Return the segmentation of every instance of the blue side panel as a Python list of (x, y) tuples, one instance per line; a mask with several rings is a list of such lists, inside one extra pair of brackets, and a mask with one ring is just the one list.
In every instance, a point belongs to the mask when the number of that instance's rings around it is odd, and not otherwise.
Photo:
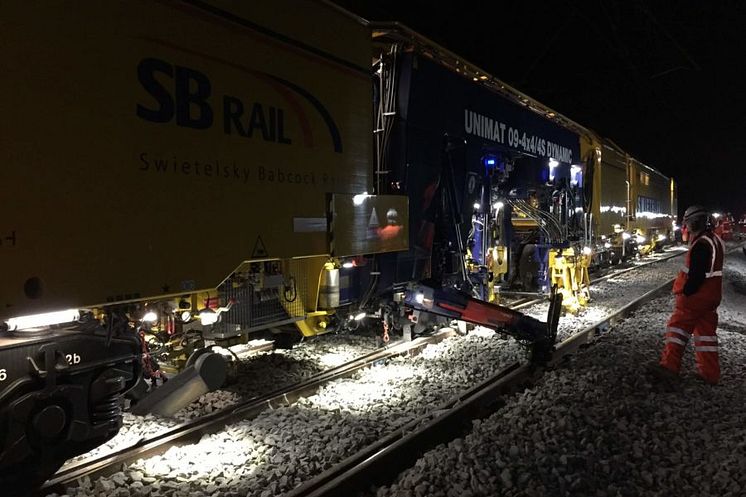
[(413, 56), (411, 66), (411, 87), (407, 118), (409, 125), (441, 135), (445, 133), (463, 138), (472, 143), (488, 147), (494, 147), (517, 154), (543, 158), (553, 158), (562, 163), (578, 163), (580, 159), (579, 135), (556, 124), (524, 106), (514, 103), (482, 85), (441, 66), (426, 58)]
[(552, 157), (562, 165), (558, 170), (569, 170), (569, 165), (580, 162), (579, 136), (527, 108), (509, 100), (481, 84), (464, 77), (426, 58), (406, 53), (398, 60), (397, 95), (397, 121), (391, 133), (386, 162), (391, 193), (406, 194), (410, 199), (410, 252), (391, 256), (383, 265), (395, 265), (396, 282), (428, 277), (434, 230), (452, 229), (452, 221), (438, 218), (434, 207), (439, 198), (444, 168), (452, 169), (457, 199), (461, 212), (461, 235), (464, 240), (470, 229), (473, 205), (483, 200), (482, 188), (487, 172), (485, 157), (494, 155), (496, 162), (489, 167), (499, 167), (503, 160), (524, 159), (521, 171), (515, 171), (511, 180), (518, 187), (532, 183), (543, 184), (547, 181), (547, 160)]

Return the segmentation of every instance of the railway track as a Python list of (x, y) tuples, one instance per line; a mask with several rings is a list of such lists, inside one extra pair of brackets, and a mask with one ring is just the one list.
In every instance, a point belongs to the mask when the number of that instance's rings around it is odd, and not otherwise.
[[(471, 427), (471, 420), (484, 417), (494, 412), (502, 405), (501, 396), (518, 391), (535, 382), (543, 371), (527, 363), (513, 363), (479, 385), (439, 406), (430, 413), (415, 420), (385, 438), (348, 458), (341, 463), (288, 493), (286, 497), (346, 497), (367, 492), (372, 485), (383, 485), (391, 482), (403, 468), (411, 467), (427, 450), (458, 437)], [(597, 335), (608, 330), (617, 322), (624, 319), (641, 306), (670, 289), (674, 280), (670, 280), (625, 306), (609, 316), (577, 333), (559, 344), (549, 367), (553, 366), (588, 343)]]
[[(472, 420), (484, 418), (498, 410), (504, 404), (501, 397), (517, 392), (535, 384), (544, 370), (557, 365), (570, 355), (587, 345), (597, 336), (608, 331), (616, 324), (625, 319), (645, 304), (670, 291), (675, 279), (670, 279), (604, 318), (569, 337), (557, 346), (552, 361), (543, 369), (527, 363), (513, 363), (471, 389), (439, 406), (431, 412), (416, 419), (387, 437), (349, 457), (337, 465), (286, 494), (286, 497), (338, 497), (369, 494), (372, 487), (390, 484), (403, 469), (412, 467), (425, 452), (461, 436), (470, 430)], [(620, 275), (616, 273), (595, 280), (600, 281)], [(738, 246), (726, 252), (731, 253), (742, 248)]]
[[(667, 261), (676, 257), (682, 256), (685, 252), (676, 250), (669, 253), (665, 253), (656, 257), (652, 260), (634, 264), (628, 267), (614, 268), (614, 267), (605, 269), (603, 275), (598, 276), (591, 278), (590, 284), (594, 285), (622, 275), (635, 270), (651, 265)], [(543, 302), (546, 298), (536, 298), (532, 299), (527, 298), (516, 301), (510, 308), (518, 310)]]
[[(273, 392), (259, 398), (243, 402), (224, 410), (175, 427), (153, 438), (142, 441), (128, 448), (103, 456), (66, 466), (49, 481), (42, 490), (44, 494), (74, 485), (77, 480), (86, 476), (90, 477), (105, 476), (117, 470), (121, 465), (137, 459), (162, 453), (176, 445), (194, 442), (207, 434), (220, 430), (224, 426), (238, 420), (251, 419), (267, 408), (274, 408), (292, 403), (297, 399), (312, 393), (325, 383), (350, 375), (376, 362), (402, 354), (415, 354), (427, 345), (451, 336), (454, 332), (444, 332), (431, 337), (421, 338), (409, 343), (400, 343), (370, 354), (335, 368), (326, 371), (302, 383), (285, 390)], [(620, 274), (681, 255), (680, 252), (647, 263), (617, 271), (593, 281), (594, 284)], [(521, 308), (541, 300), (517, 303)], [(520, 366), (514, 365), (516, 369), (521, 370)], [(445, 405), (441, 410), (448, 409)]]
[(81, 461), (64, 467), (42, 487), (42, 495), (73, 485), (77, 479), (87, 476), (92, 477), (111, 473), (114, 468), (140, 458), (163, 453), (174, 445), (197, 441), (203, 436), (214, 432), (235, 421), (251, 419), (267, 408), (273, 409), (293, 403), (299, 398), (312, 394), (322, 385), (331, 381), (349, 376), (358, 371), (375, 363), (403, 354), (415, 354), (430, 344), (436, 343), (456, 334), (454, 330), (447, 329), (426, 337), (421, 337), (407, 343), (401, 341), (338, 366), (329, 369), (301, 383), (269, 393), (260, 397), (241, 402), (226, 409), (181, 424), (152, 438), (138, 442), (134, 445), (94, 459)]

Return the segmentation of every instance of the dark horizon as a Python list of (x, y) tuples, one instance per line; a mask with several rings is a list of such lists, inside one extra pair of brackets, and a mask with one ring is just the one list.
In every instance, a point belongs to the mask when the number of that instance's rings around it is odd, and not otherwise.
[(495, 7), (476, 2), (437, 5), (421, 0), (412, 0), (405, 3), (392, 0), (338, 0), (339, 5), (369, 20), (402, 22), (539, 101), (618, 144), (638, 160), (674, 178), (679, 186), (679, 213), (691, 204), (700, 203), (715, 211), (731, 211), (737, 218), (746, 213), (746, 196), (742, 191), (746, 177), (738, 162), (746, 155), (746, 143), (740, 140), (746, 129), (746, 98), (739, 90), (746, 37), (740, 27), (746, 24), (746, 6), (734, 1), (677, 5), (676, 12), (641, 0), (585, 2), (582, 6), (572, 2), (532, 2)]

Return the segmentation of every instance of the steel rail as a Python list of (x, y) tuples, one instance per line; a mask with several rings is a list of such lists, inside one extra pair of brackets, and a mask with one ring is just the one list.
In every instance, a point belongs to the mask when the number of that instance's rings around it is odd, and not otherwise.
[[(557, 366), (568, 356), (589, 345), (595, 337), (607, 332), (615, 325), (652, 300), (670, 291), (675, 279), (670, 279), (590, 326), (570, 336), (558, 345), (551, 361), (544, 367), (538, 367), (529, 363), (513, 363), (483, 382), (442, 404), (432, 411), (412, 421), (374, 444), (367, 447), (286, 494), (286, 497), (344, 497), (369, 491), (374, 484), (378, 486), (391, 483), (402, 470), (413, 466), (424, 453), (440, 444), (448, 442), (468, 432), (472, 419), (483, 418), (497, 411), (505, 402), (504, 397), (536, 383), (545, 370)], [(725, 253), (729, 254), (744, 246), (740, 244)], [(650, 263), (672, 258), (683, 253), (659, 259)], [(628, 268), (633, 270), (649, 264)]]
[[(614, 269), (608, 274), (595, 278), (590, 281), (590, 286), (621, 275), (656, 263), (668, 261), (669, 260), (684, 255), (686, 251), (680, 251), (673, 254), (651, 260), (644, 263), (620, 269)], [(544, 302), (548, 299), (545, 296), (527, 301), (521, 302), (511, 308), (515, 310), (519, 310), (540, 303)]]
[(411, 467), (427, 451), (462, 435), (467, 432), (473, 419), (486, 417), (499, 409), (504, 403), (503, 397), (533, 384), (538, 380), (545, 369), (556, 366), (567, 356), (590, 342), (592, 338), (608, 330), (616, 323), (624, 319), (644, 304), (670, 290), (674, 280), (669, 280), (596, 323), (564, 340), (557, 348), (552, 359), (546, 367), (539, 367), (526, 363), (512, 363), (492, 377), (441, 405), (432, 411), (411, 422), (370, 446), (349, 457), (338, 464), (286, 494), (286, 497), (340, 497), (359, 494), (368, 490), (373, 484), (378, 486), (390, 483), (403, 469)]
[[(320, 373), (301, 383), (246, 400), (224, 409), (186, 422), (151, 438), (141, 440), (135, 444), (113, 452), (64, 466), (41, 488), (40, 494), (73, 486), (78, 479), (85, 477), (105, 476), (116, 471), (122, 465), (140, 458), (161, 454), (173, 446), (197, 441), (204, 435), (218, 431), (228, 424), (242, 420), (251, 419), (264, 410), (291, 404), (299, 398), (313, 394), (325, 383), (347, 376), (376, 362), (407, 353), (414, 355), (431, 343), (436, 343), (455, 334), (453, 330), (448, 329), (433, 335), (418, 338), (410, 342), (401, 341)], [(636, 269), (681, 255), (678, 253), (671, 256), (662, 258), (632, 267), (592, 281), (591, 284)], [(510, 307), (516, 309), (524, 308), (547, 300), (544, 298), (527, 301), (521, 301)], [(520, 368), (517, 363), (506, 369)]]
[[(429, 336), (420, 337), (408, 342), (401, 340), (393, 344), (317, 374), (303, 382), (279, 389), (261, 396), (252, 398), (210, 414), (180, 424), (151, 438), (141, 440), (130, 446), (88, 459), (78, 461), (64, 466), (42, 486), (39, 495), (56, 490), (64, 490), (64, 487), (73, 486), (77, 480), (86, 476), (105, 475), (116, 471), (108, 469), (142, 458), (162, 454), (172, 446), (198, 440), (204, 435), (218, 431), (230, 423), (255, 417), (264, 410), (291, 404), (299, 398), (314, 393), (325, 383), (347, 376), (376, 362), (407, 353), (414, 356), (427, 345), (438, 342), (456, 334), (455, 330), (448, 328)], [(252, 348), (242, 353), (256, 351)]]
[(214, 433), (235, 422), (254, 418), (267, 408), (271, 409), (292, 404), (300, 398), (313, 394), (324, 384), (337, 379), (349, 376), (356, 372), (377, 362), (405, 354), (416, 355), (429, 344), (437, 343), (456, 334), (455, 330), (444, 329), (432, 335), (417, 338), (409, 342), (401, 341), (352, 360), (342, 365), (326, 370), (300, 383), (257, 397), (249, 399), (219, 411), (183, 423), (151, 438), (142, 440), (131, 446), (103, 455), (64, 466), (40, 488), (40, 495), (62, 489), (64, 494), (64, 487), (73, 486), (77, 480), (83, 477), (103, 476), (113, 472), (122, 465), (140, 458), (161, 454), (173, 446), (197, 441), (204, 435)]
[(662, 257), (626, 268), (620, 269), (600, 277), (599, 277), (592, 281), (592, 283), (601, 282), (637, 269), (660, 262), (664, 262), (677, 257), (683, 256), (687, 251), (678, 251), (672, 254)]

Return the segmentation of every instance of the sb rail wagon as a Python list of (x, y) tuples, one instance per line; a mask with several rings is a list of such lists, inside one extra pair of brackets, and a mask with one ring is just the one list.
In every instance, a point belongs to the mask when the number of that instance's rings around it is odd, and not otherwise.
[(270, 3), (217, 0), (122, 0), (107, 2), (6, 2), (0, 8), (2, 121), (0, 125), (1, 190), (0, 251), (0, 470), (4, 484), (33, 484), (47, 477), (65, 460), (109, 439), (119, 429), (125, 391), (139, 407), (166, 401), (182, 382), (162, 382), (173, 374), (190, 375), (209, 387), (222, 379), (215, 346), (229, 347), (259, 333), (271, 333), (279, 345), (299, 337), (364, 327), (409, 334), (457, 320), (504, 327), (507, 333), (533, 344), (535, 357), (544, 358), (551, 349), (553, 314), (548, 326), (495, 305), (508, 295), (549, 295), (555, 288), (570, 311), (588, 302), (588, 268), (649, 252), (672, 238), (677, 205), (674, 181), (633, 158), (617, 146), (402, 25), (368, 23), (323, 0), (280, 0)]

